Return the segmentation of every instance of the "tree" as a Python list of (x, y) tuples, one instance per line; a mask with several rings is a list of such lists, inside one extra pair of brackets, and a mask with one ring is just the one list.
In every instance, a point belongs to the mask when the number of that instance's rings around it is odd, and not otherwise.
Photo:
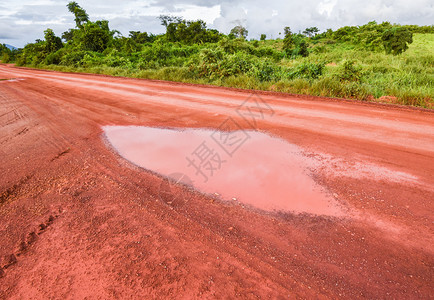
[(147, 32), (133, 31), (129, 31), (129, 37), (135, 42), (139, 44), (142, 44), (151, 41), (151, 37), (148, 36)]
[(240, 38), (244, 39), (246, 38), (248, 34), (248, 30), (244, 27), (241, 25), (236, 25), (230, 32), (230, 34), (234, 35), (236, 38)]
[(411, 44), (413, 41), (413, 33), (405, 28), (401, 27), (393, 27), (390, 29), (386, 30), (383, 34), (382, 38), (384, 47), (387, 54), (399, 55), (408, 49), (408, 44)]
[(114, 34), (120, 32), (116, 31), (110, 31), (108, 21), (104, 20), (91, 22), (88, 15), (84, 9), (79, 6), (77, 2), (73, 1), (67, 4), (68, 10), (74, 14), (76, 25), (78, 29), (70, 29), (62, 34), (62, 38), (83, 50), (101, 52), (105, 50), (113, 39)]
[(330, 28), (328, 28), (325, 33), (324, 35), (328, 38), (332, 38), (333, 36), (333, 30)]
[(74, 14), (77, 28), (83, 28), (83, 24), (89, 22), (89, 17), (85, 10), (79, 6), (77, 2), (73, 1), (72, 1), (67, 4), (67, 6), (69, 11)]
[(1, 59), (0, 59), (2, 63), (9, 63), (11, 59), (9, 54), (7, 53), (9, 52), (4, 52), (1, 57)]
[(48, 53), (56, 52), (58, 50), (63, 47), (63, 45), (61, 39), (55, 35), (52, 29), (48, 28), (48, 29), (44, 31), (45, 35), (45, 48)]
[(294, 39), (295, 48), (292, 54), (296, 56), (299, 55), (305, 57), (309, 56), (308, 47), (308, 43), (303, 35), (299, 34), (298, 34), (294, 36), (293, 41)]
[(184, 20), (180, 17), (167, 15), (161, 15), (157, 18), (161, 20), (161, 25), (162, 25), (167, 28), (169, 25), (170, 24), (174, 23), (177, 24), (181, 23)]
[(7, 63), (11, 61), (11, 59), (12, 51), (8, 48), (7, 48), (5, 44), (0, 44), (0, 59), (2, 62), (3, 63)]
[(74, 36), (74, 32), (78, 30), (76, 29), (70, 29), (68, 30), (64, 32), (63, 32), (61, 37), (66, 41), (64, 42), (68, 42), (73, 41)]
[(290, 27), (285, 27), (284, 30), (285, 38), (284, 36), (283, 45), (283, 49), (288, 53), (293, 50), (294, 46), (294, 38), (292, 33)]
[(306, 28), (303, 32), (303, 34), (309, 37), (315, 36), (319, 31), (320, 30), (316, 27), (309, 27), (311, 28)]
[(23, 65), (30, 64), (37, 65), (43, 62), (47, 55), (45, 47), (45, 41), (42, 41), (38, 39), (34, 43), (30, 43), (25, 46), (22, 51), (19, 58), (17, 60), (17, 64), (19, 65)]
[(176, 23), (169, 23), (166, 28), (166, 39), (171, 42), (180, 42), (188, 44), (196, 44), (208, 42), (216, 42), (220, 39), (221, 35), (217, 30), (211, 30), (206, 28), (206, 24), (203, 20), (192, 21), (188, 21), (181, 19), (175, 19)]
[(266, 34), (261, 34), (260, 39), (261, 41), (265, 41), (266, 39)]
[(87, 22), (83, 28), (83, 32), (81, 32), (81, 35), (78, 40), (79, 40), (80, 44), (84, 50), (100, 52), (104, 51), (107, 47), (112, 38), (114, 33), (109, 30), (108, 21), (104, 20), (103, 21)]
[(301, 34), (293, 34), (291, 31), (290, 27), (285, 27), (284, 29), (285, 37), (283, 41), (283, 48), (288, 56), (296, 56), (300, 55), (306, 58), (309, 54), (307, 47), (308, 49), (308, 44), (305, 37)]
[(333, 33), (333, 39), (337, 40), (338, 41), (351, 41), (354, 37), (357, 30), (358, 29), (354, 26), (345, 26), (340, 28)]

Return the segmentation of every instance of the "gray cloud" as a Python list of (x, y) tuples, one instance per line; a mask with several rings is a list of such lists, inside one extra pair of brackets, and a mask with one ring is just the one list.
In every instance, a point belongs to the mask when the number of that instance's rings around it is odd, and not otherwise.
[(429, 0), (369, 0), (365, 1), (353, 0), (329, 0), (319, 1), (315, 0), (291, 1), (268, 0), (265, 5), (263, 1), (257, 0), (240, 1), (223, 2), (221, 8), (221, 17), (214, 21), (214, 26), (226, 32), (239, 20), (247, 26), (250, 37), (256, 38), (262, 33), (275, 37), (281, 32), (285, 26), (289, 26), (296, 32), (312, 26), (316, 26), (323, 30), (330, 28), (336, 29), (346, 25), (361, 25), (373, 20), (380, 22), (388, 20), (394, 23), (425, 25), (433, 25), (434, 15), (434, 3)]
[[(228, 33), (235, 25), (242, 24), (248, 28), (250, 38), (258, 38), (261, 33), (265, 33), (270, 37), (277, 37), (285, 26), (289, 26), (296, 32), (315, 25), (322, 30), (329, 28), (335, 29), (347, 25), (361, 25), (373, 20), (405, 24), (432, 25), (434, 18), (434, 2), (430, 0), (319, 0), (290, 1), (274, 0), (219, 0), (145, 0), (78, 0), (79, 4), (86, 9), (92, 20), (103, 19), (109, 20), (111, 28), (120, 30), (124, 35), (128, 35), (128, 31), (135, 30), (146, 31), (154, 33), (162, 33), (164, 29), (156, 18), (160, 14), (169, 14), (182, 15), (189, 19), (205, 19), (210, 27)], [(57, 35), (74, 26), (74, 18), (66, 9), (67, 0), (23, 0), (18, 4), (11, 1), (0, 0), (0, 42), (22, 47), (27, 43), (43, 37), (43, 31), (47, 28), (52, 28)]]
[(173, 0), (158, 0), (152, 2), (151, 5), (156, 6), (168, 7), (178, 5), (176, 6), (190, 5), (194, 5), (208, 7), (212, 7), (216, 5), (218, 5), (226, 1), (212, 0)]
[(124, 36), (128, 36), (129, 31), (143, 31), (152, 33), (156, 34), (157, 33), (163, 33), (164, 29), (160, 24), (160, 21), (156, 17), (152, 16), (133, 16), (128, 18), (124, 17), (118, 17), (110, 20), (110, 26), (112, 29), (116, 29), (120, 31)]

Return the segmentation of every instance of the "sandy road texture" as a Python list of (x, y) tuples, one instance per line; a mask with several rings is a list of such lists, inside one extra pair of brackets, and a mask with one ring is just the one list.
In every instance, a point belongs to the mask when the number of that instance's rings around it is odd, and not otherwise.
[(372, 298), (429, 298), (433, 296), (434, 260), (434, 115), (432, 111), (311, 97), (261, 93), (260, 97), (275, 110), (272, 116), (258, 120), (254, 129), (278, 137), (302, 149), (311, 162), (315, 181), (326, 189), (347, 212), (343, 217), (320, 216), (285, 212), (264, 212), (233, 202), (223, 202), (183, 186), (172, 186), (171, 190), (181, 201), (169, 201), (170, 195), (161, 196), (162, 177), (143, 170), (126, 161), (110, 148), (103, 135), (102, 125), (133, 125), (178, 128), (218, 128), (230, 116), (243, 128), (252, 130), (251, 125), (235, 111), (252, 94), (247, 91), (153, 81), (40, 71), (0, 65), (0, 79), (0, 90), (0, 299), (41, 299), (216, 298)]

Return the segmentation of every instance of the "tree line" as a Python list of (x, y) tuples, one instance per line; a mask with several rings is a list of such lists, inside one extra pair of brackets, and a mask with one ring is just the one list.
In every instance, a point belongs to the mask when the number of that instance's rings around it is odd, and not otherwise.
[[(217, 43), (223, 40), (246, 40), (248, 33), (248, 29), (238, 24), (226, 35), (214, 29), (208, 29), (205, 22), (201, 20), (191, 21), (178, 17), (163, 15), (159, 17), (161, 23), (166, 29), (165, 34), (155, 35), (151, 33), (136, 31), (130, 31), (128, 37), (124, 37), (119, 31), (109, 29), (109, 21), (103, 20), (91, 21), (86, 11), (76, 2), (69, 2), (66, 7), (74, 15), (75, 27), (65, 32), (58, 38), (50, 27), (44, 31), (44, 40), (37, 40), (16, 51), (11, 50), (3, 45), (0, 46), (0, 57), (3, 62), (15, 61), (21, 65), (54, 64), (67, 63), (72, 60), (75, 52), (83, 53), (87, 51), (100, 53), (107, 52), (107, 49), (114, 49), (127, 55), (140, 52), (144, 45), (155, 43), (177, 43), (185, 45), (196, 45)], [(334, 42), (344, 42), (362, 46), (373, 51), (384, 51), (389, 54), (397, 55), (407, 50), (412, 41), (413, 33), (434, 33), (434, 26), (418, 26), (414, 25), (404, 26), (384, 22), (380, 24), (372, 22), (362, 26), (346, 26), (334, 31), (329, 29), (321, 33), (317, 27), (310, 27), (299, 33), (293, 33), (289, 27), (284, 28), (283, 49), (283, 57), (309, 56), (309, 44), (319, 40), (324, 39)], [(266, 34), (261, 34), (260, 41), (266, 40)]]

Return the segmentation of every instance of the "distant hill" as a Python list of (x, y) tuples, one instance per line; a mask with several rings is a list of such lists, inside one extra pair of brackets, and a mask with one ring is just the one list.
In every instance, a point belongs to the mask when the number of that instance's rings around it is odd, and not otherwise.
[(13, 46), (8, 44), (4, 44), (8, 49), (12, 50), (16, 50), (19, 49)]

